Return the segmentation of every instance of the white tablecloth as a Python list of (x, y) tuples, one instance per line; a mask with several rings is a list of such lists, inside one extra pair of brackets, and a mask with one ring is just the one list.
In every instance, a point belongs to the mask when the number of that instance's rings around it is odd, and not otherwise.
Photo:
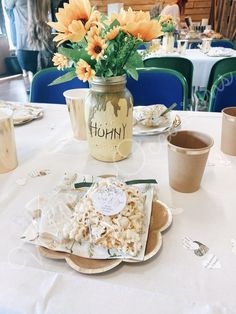
[[(225, 57), (210, 57), (203, 53), (202, 53), (200, 49), (186, 49), (186, 54), (182, 56), (192, 61), (194, 69), (193, 74), (193, 84), (191, 84), (197, 88), (206, 88), (207, 86), (208, 81), (210, 72), (213, 65), (218, 61), (224, 58)], [(178, 54), (174, 53), (167, 56), (178, 56), (182, 57)], [(232, 53), (234, 54), (232, 55), (236, 57), (236, 51)]]
[[(168, 182), (167, 147), (165, 135), (134, 138), (133, 153), (128, 159), (118, 163), (102, 163), (89, 156), (87, 143), (72, 139), (69, 117), (65, 106), (47, 105), (43, 119), (15, 128), (19, 165), (12, 173), (0, 174), (0, 314), (30, 314), (119, 313), (194, 313), (198, 314), (205, 313), (235, 313), (236, 303), (235, 295), (236, 285), (236, 257), (235, 253), (236, 223), (235, 187), (236, 183), (236, 158), (221, 154), (220, 147), (221, 114), (215, 113), (181, 112), (182, 128), (200, 130), (214, 137), (215, 143), (210, 155), (200, 190), (191, 194), (178, 193), (170, 188)], [(156, 178), (159, 183), (159, 199), (167, 204), (173, 211), (173, 224), (163, 236), (163, 247), (156, 256), (147, 262), (138, 264), (125, 264), (107, 273), (89, 276), (78, 273), (72, 269), (63, 261), (50, 260), (41, 256), (33, 245), (25, 244), (20, 238), (29, 220), (29, 216), (25, 209), (25, 204), (38, 194), (50, 191), (60, 179), (66, 171), (77, 171), (96, 175), (107, 174), (118, 174), (129, 179), (134, 178)], [(182, 241), (186, 236), (201, 242), (211, 248), (206, 256), (199, 257), (182, 245)], [(216, 255), (221, 265), (216, 269), (209, 269), (203, 266), (209, 254)], [(37, 178), (31, 178), (27, 175), (34, 169), (49, 169), (52, 174)], [(25, 185), (19, 185), (17, 179), (28, 177)]]

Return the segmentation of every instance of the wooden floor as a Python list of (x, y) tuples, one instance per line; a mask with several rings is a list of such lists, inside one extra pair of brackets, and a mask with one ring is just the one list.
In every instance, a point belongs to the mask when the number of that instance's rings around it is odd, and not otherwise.
[(22, 103), (28, 102), (29, 97), (26, 91), (26, 90), (30, 88), (28, 87), (29, 85), (23, 77), (22, 75), (16, 75), (16, 76), (4, 78), (0, 78), (0, 100), (9, 101), (23, 102)]

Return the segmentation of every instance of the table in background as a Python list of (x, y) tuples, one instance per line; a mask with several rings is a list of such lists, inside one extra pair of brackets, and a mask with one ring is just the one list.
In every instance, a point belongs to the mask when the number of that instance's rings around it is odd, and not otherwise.
[[(236, 157), (224, 156), (220, 151), (221, 113), (184, 112), (178, 112), (182, 119), (182, 128), (200, 130), (214, 137), (215, 143), (210, 155), (200, 191), (190, 194), (178, 193), (170, 188), (168, 182), (167, 148), (166, 135), (141, 137), (134, 137), (133, 154), (127, 159), (117, 163), (105, 163), (94, 160), (88, 153), (87, 143), (73, 139), (66, 106), (47, 105), (45, 109), (45, 118), (15, 128), (19, 166), (12, 172), (0, 175), (0, 288), (0, 313), (8, 314), (19, 313), (36, 314), (113, 313), (166, 313), (234, 313), (236, 306), (235, 294), (236, 284), (236, 255), (232, 253), (231, 241), (236, 238), (236, 210), (235, 206), (236, 166)], [(59, 182), (65, 172), (76, 171), (95, 175), (108, 174), (120, 175), (129, 179), (136, 178), (156, 178), (159, 183), (159, 199), (167, 204), (173, 210), (173, 224), (163, 236), (163, 247), (157, 255), (147, 262), (136, 264), (124, 264), (109, 272), (99, 275), (86, 276), (76, 272), (63, 261), (51, 260), (40, 256), (35, 246), (24, 243), (20, 238), (30, 218), (25, 209), (25, 204), (38, 194), (47, 193)], [(199, 257), (182, 246), (182, 239), (187, 236), (204, 243), (210, 248), (210, 252), (218, 257), (222, 268), (209, 270), (202, 266), (205, 257)], [(27, 175), (34, 169), (49, 169), (52, 174), (37, 178), (32, 178)], [(28, 176), (26, 184), (21, 186), (17, 180)]]
[[(189, 59), (193, 64), (194, 69), (193, 72), (193, 84), (191, 84), (197, 88), (206, 88), (207, 86), (209, 75), (213, 65), (218, 61), (226, 57), (210, 57), (203, 53), (202, 53), (200, 49), (187, 49), (185, 55), (180, 55), (176, 52), (177, 53), (170, 54), (167, 56), (174, 56), (183, 57)], [(234, 51), (232, 56), (236, 57), (236, 51)], [(158, 56), (165, 56), (163, 55), (155, 55)], [(153, 57), (155, 56), (153, 53)]]

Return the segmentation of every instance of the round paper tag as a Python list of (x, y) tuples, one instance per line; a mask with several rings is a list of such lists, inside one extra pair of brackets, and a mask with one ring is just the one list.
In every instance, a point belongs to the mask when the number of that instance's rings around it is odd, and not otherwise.
[(111, 185), (107, 186), (106, 186), (96, 189), (93, 193), (92, 197), (91, 197), (95, 210), (102, 214), (107, 216), (114, 215), (118, 213), (123, 210), (126, 204), (126, 193), (121, 189), (115, 186)]

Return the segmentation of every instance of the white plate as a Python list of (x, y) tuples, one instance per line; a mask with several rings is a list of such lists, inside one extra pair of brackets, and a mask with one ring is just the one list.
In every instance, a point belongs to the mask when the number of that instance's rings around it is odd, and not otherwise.
[(36, 106), (27, 105), (21, 104), (17, 104), (9, 102), (2, 102), (1, 104), (0, 102), (0, 107), (6, 107), (12, 110), (13, 112), (13, 121), (14, 125), (21, 125), (29, 122), (33, 120), (38, 119), (43, 117), (44, 112), (43, 108)]
[(169, 132), (169, 131), (173, 131), (175, 129), (180, 126), (181, 122), (180, 116), (176, 115), (175, 116), (171, 118), (171, 120), (169, 124), (163, 127), (146, 127), (140, 124), (135, 124), (133, 127), (133, 135), (136, 136), (144, 136), (157, 135)]
[(235, 55), (235, 51), (234, 50), (230, 48), (218, 47), (214, 47), (210, 49), (210, 50), (207, 54), (207, 56), (212, 57), (230, 57)]

